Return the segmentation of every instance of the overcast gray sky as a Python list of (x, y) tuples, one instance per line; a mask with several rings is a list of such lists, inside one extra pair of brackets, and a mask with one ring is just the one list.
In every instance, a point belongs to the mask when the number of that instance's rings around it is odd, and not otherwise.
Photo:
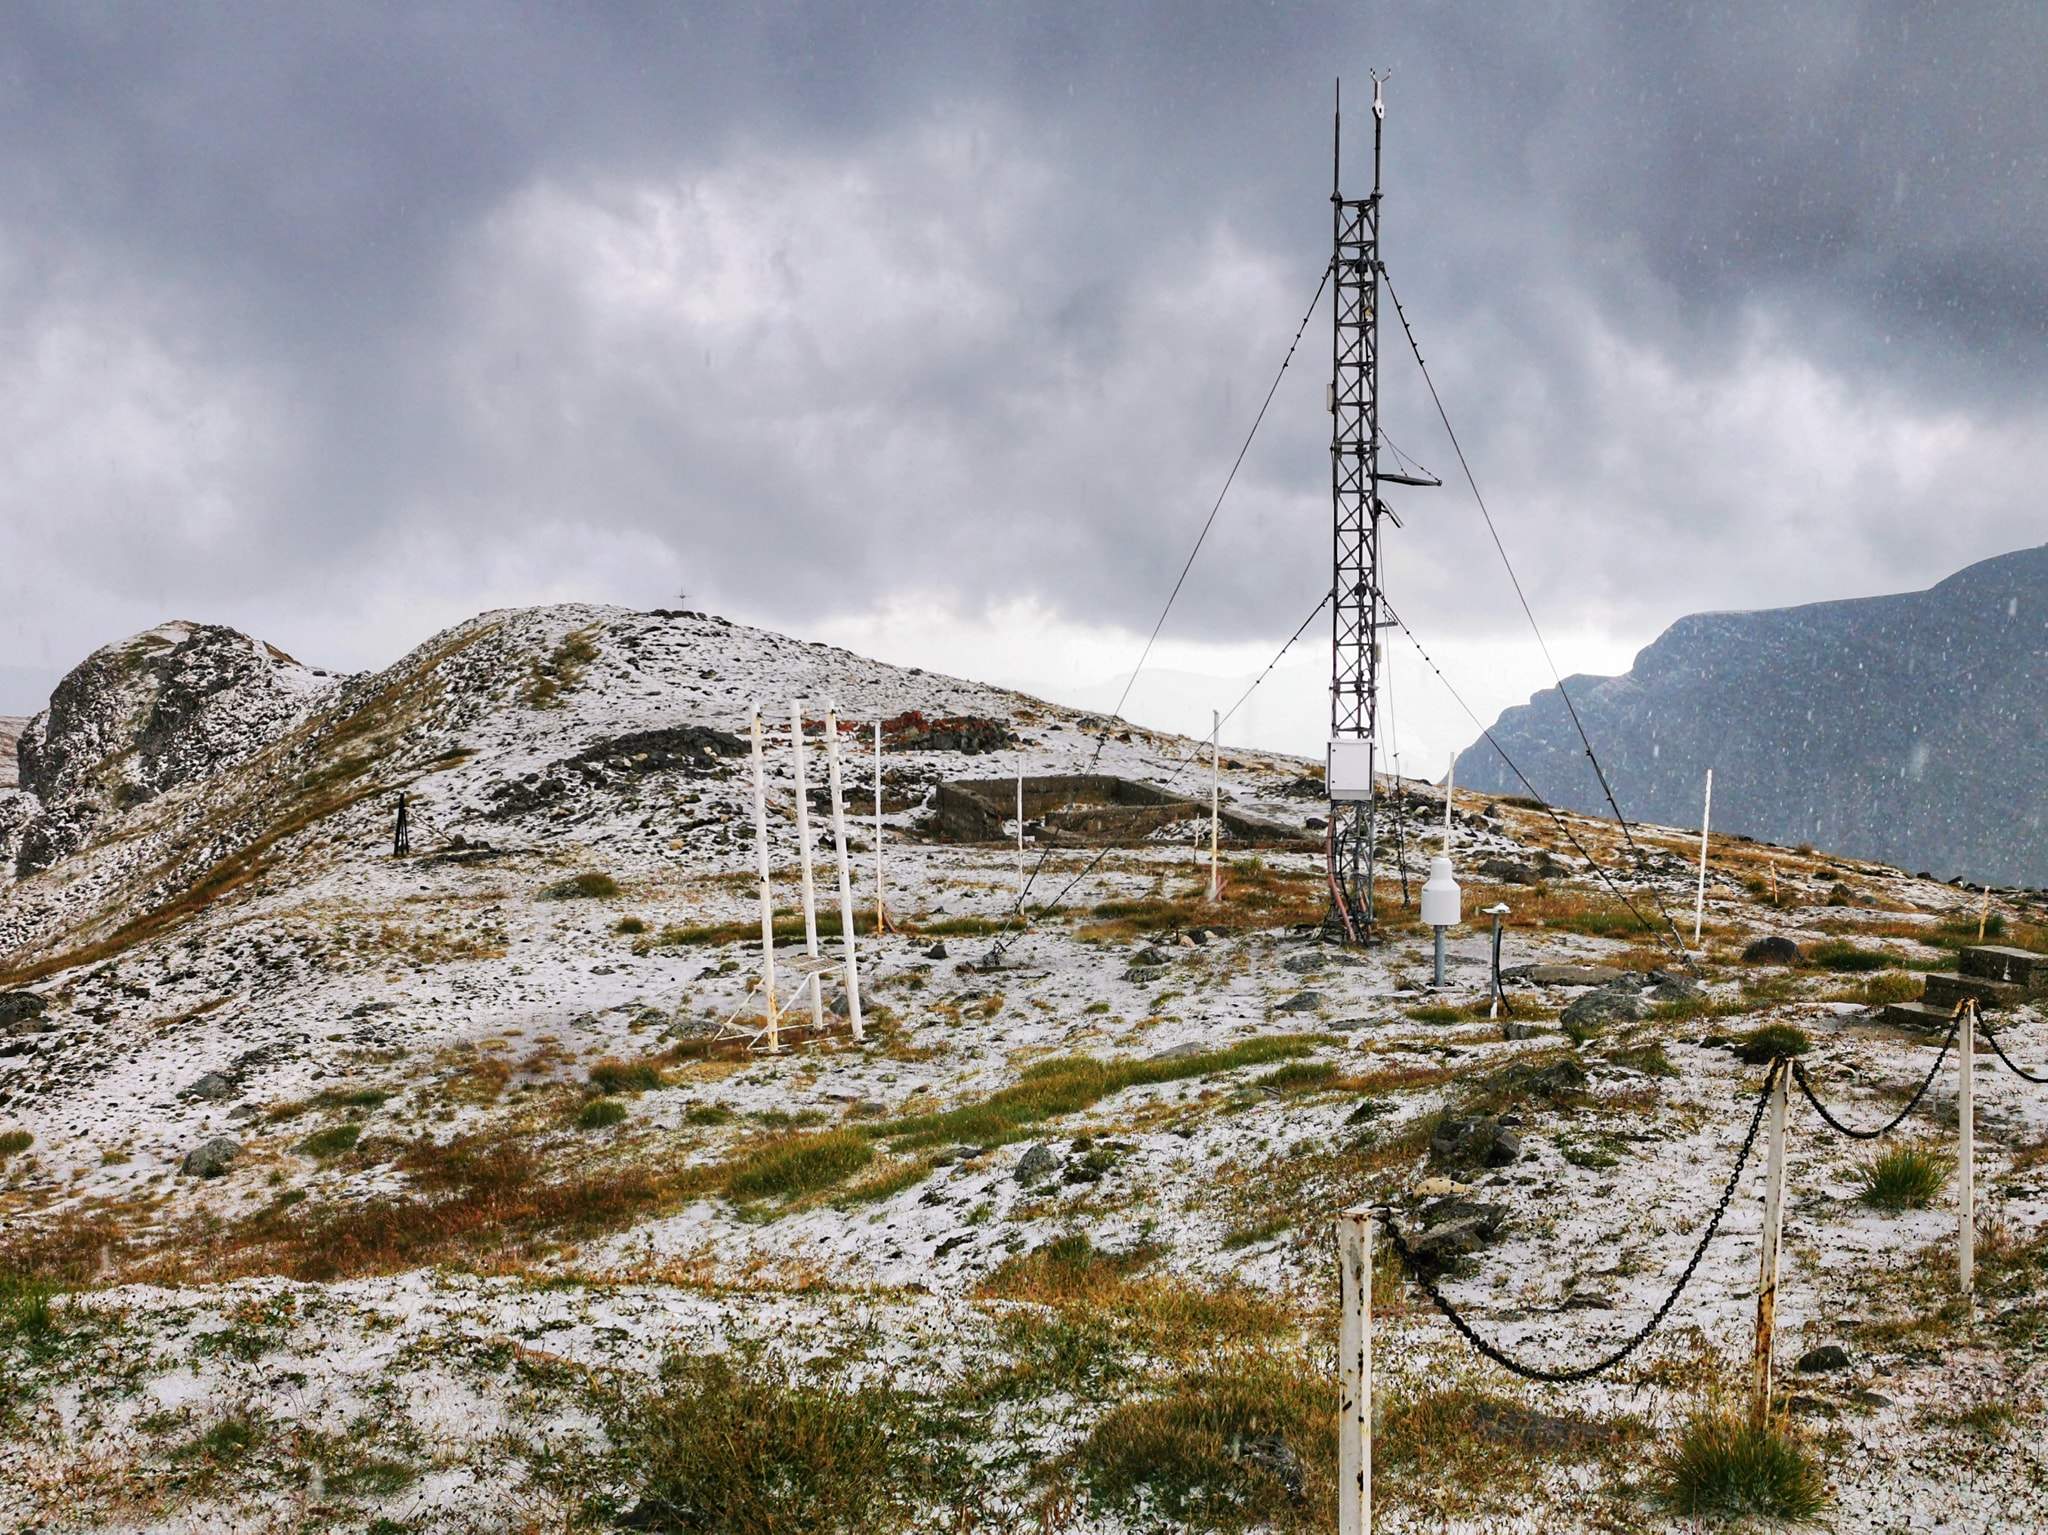
[[(1112, 5), (87, 5), (12, 6), (0, 68), (0, 666), (62, 670), (96, 645), (171, 615), (236, 623), (322, 665), (378, 665), (479, 608), (562, 598), (700, 606), (920, 662), (1085, 694), (1131, 664), (1327, 259), (1331, 77), (1345, 75), (1352, 145), (1365, 149), (1369, 67), (1389, 69), (1384, 253), (1536, 608), (1566, 669), (1616, 666), (1682, 612), (1904, 589), (2044, 536), (2048, 92), (2048, 9), (2035, 4)], [(1161, 665), (1195, 680), (1152, 709), (1185, 712), (1260, 665), (1328, 583), (1327, 316), (1319, 316), (1167, 629)], [(1390, 552), (1395, 599), (1491, 713), (1548, 680), (1466, 494), (1410, 492)], [(1389, 341), (1384, 424), (1398, 446), (1449, 477), (1454, 464), (1414, 372)], [(1317, 629), (1262, 732), (1313, 739), (1327, 630)], [(1461, 742), (1403, 672), (1431, 752)]]

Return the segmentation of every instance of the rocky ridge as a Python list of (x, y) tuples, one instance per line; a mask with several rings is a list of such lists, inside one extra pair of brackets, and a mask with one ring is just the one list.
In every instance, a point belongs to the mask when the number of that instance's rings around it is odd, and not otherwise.
[[(1913, 869), (2013, 886), (2048, 886), (2048, 812), (2038, 788), (2048, 773), (2048, 545), (1979, 562), (1923, 591), (1770, 610), (1695, 614), (1676, 621), (1619, 677), (1574, 676), (1565, 683), (1623, 810), (1632, 818), (1678, 826), (1699, 824), (1705, 772), (1714, 769), (1714, 826), (1788, 845), (1806, 843)], [(1545, 799), (1598, 813), (1607, 803), (1562, 700), (1554, 688), (1500, 715), (1492, 735)], [(1527, 792), (1497, 751), (1482, 739), (1456, 760), (1456, 782), (1503, 795)]]

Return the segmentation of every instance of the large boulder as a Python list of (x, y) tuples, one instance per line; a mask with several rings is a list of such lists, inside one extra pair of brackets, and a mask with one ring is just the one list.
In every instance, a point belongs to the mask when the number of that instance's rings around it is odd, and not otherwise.
[(1437, 1165), (1456, 1168), (1503, 1167), (1514, 1163), (1521, 1154), (1520, 1141), (1513, 1131), (1490, 1115), (1447, 1117), (1437, 1128), (1430, 1144), (1432, 1160)]
[(239, 1142), (227, 1137), (216, 1137), (203, 1143), (187, 1154), (182, 1163), (182, 1172), (188, 1176), (203, 1178), (221, 1177), (228, 1172), (241, 1149)]
[(1637, 1021), (1647, 1015), (1647, 1004), (1633, 985), (1623, 983), (1604, 986), (1583, 993), (1563, 1010), (1559, 1020), (1566, 1029), (1592, 1033), (1614, 1022)]

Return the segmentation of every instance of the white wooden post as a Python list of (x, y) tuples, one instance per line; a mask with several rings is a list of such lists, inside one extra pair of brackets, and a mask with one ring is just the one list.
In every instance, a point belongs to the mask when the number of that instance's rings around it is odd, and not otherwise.
[(1751, 1425), (1760, 1429), (1768, 1424), (1772, 1389), (1776, 1291), (1778, 1282), (1785, 1176), (1785, 1131), (1787, 1112), (1789, 1066), (1782, 1058), (1772, 1066), (1773, 1077), (1767, 1110), (1768, 1160), (1754, 1350), (1751, 1413)]
[(875, 870), (875, 931), (878, 935), (887, 929), (885, 898), (883, 850), (883, 731), (881, 715), (877, 714), (874, 728), (874, 816)]
[(1977, 941), (1982, 944), (1985, 937), (1988, 924), (1990, 893), (1988, 884), (1984, 887), (1980, 909), (1980, 917)]
[(762, 724), (759, 706), (756, 702), (751, 711), (752, 773), (759, 880), (759, 899), (762, 945), (762, 987), (767, 1024), (765, 1048), (770, 1054), (779, 1050), (779, 1009), (776, 995), (771, 872), (767, 832)]
[(1967, 1002), (1960, 1022), (1958, 1059), (1959, 1183), (1958, 1254), (1960, 1292), (1967, 1297), (1974, 1291), (1974, 1037), (1978, 1020), (1977, 1003), (1972, 999)]
[(1220, 714), (1212, 709), (1212, 786), (1209, 901), (1213, 904), (1220, 900), (1220, 867), (1219, 856), (1220, 820)]
[(845, 978), (851, 1034), (854, 1041), (859, 1042), (865, 1037), (861, 1008), (850, 866), (845, 828), (839, 734), (834, 706), (828, 701), (826, 709), (826, 747), (842, 933), (845, 958)]
[[(812, 841), (809, 826), (807, 764), (801, 699), (792, 701), (792, 746), (795, 778), (797, 834), (800, 848), (800, 863), (806, 954), (815, 960), (820, 953), (817, 933)], [(822, 987), (815, 984), (815, 974), (811, 994), (814, 1027), (823, 1028)]]
[(1703, 920), (1704, 889), (1707, 877), (1709, 825), (1711, 810), (1713, 772), (1711, 768), (1706, 771), (1705, 789), (1696, 902), (1694, 943), (1696, 947), (1700, 944)]
[(1371, 1296), (1373, 1264), (1374, 1216), (1366, 1209), (1351, 1209), (1336, 1217), (1340, 1271), (1339, 1448), (1339, 1535), (1367, 1535), (1371, 1528), (1372, 1340)]

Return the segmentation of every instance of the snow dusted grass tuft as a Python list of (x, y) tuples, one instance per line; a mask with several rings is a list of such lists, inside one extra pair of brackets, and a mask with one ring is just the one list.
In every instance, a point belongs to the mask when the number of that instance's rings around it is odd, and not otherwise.
[(1676, 1511), (1689, 1516), (1760, 1517), (1788, 1522), (1810, 1521), (1826, 1507), (1829, 1499), (1825, 1477), (1805, 1445), (1781, 1426), (1752, 1427), (1746, 1420), (1723, 1410), (1695, 1415), (1659, 1464), (1657, 1479), (1665, 1498)]

